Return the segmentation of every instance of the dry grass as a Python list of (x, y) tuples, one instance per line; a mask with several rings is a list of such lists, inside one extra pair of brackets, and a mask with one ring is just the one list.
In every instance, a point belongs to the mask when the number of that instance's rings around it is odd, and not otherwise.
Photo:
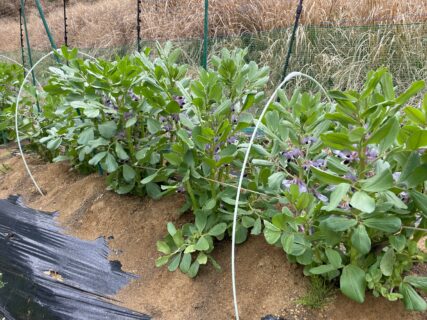
[[(70, 0), (69, 13), (69, 39), (72, 46), (91, 48), (118, 46), (135, 42), (136, 36), (136, 5), (134, 0), (78, 0)], [(357, 5), (354, 4), (355, 0), (306, 0), (302, 21), (303, 24), (320, 24), (359, 25), (383, 23), (409, 23), (427, 20), (427, 4), (425, 0), (359, 0)], [(293, 23), (297, 1), (283, 0), (210, 0), (210, 36), (249, 33), (286, 27)], [(200, 37), (203, 29), (203, 0), (143, 0), (142, 23), (142, 38), (147, 39), (170, 39)], [(19, 24), (16, 16), (18, 0), (0, 0), (0, 51), (11, 51), (19, 48)], [(34, 7), (34, 0), (27, 0), (30, 39), (34, 47), (40, 49), (48, 48), (48, 42), (39, 17)], [(60, 5), (62, 1), (52, 1), (46, 0), (42, 2), (46, 9), (48, 22), (58, 43), (62, 44), (63, 32), (63, 14)]]

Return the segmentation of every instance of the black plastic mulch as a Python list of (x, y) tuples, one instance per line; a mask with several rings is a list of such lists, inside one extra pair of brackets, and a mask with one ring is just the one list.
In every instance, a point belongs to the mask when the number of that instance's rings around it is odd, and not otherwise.
[(94, 241), (85, 241), (65, 234), (61, 228), (54, 221), (55, 214), (38, 211), (25, 207), (19, 197), (13, 196), (6, 200), (0, 200), (0, 271), (3, 275), (3, 281), (5, 285), (0, 291), (0, 311), (6, 319), (23, 320), (55, 319), (66, 320), (101, 320), (150, 319), (150, 317), (115, 305), (110, 297), (136, 276), (122, 271), (120, 262), (116, 261), (112, 262), (108, 260), (109, 249), (104, 238), (99, 238)]

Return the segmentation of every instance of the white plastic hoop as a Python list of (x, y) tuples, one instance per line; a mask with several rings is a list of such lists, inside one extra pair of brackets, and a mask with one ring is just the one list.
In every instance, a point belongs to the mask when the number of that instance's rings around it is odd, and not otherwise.
[[(54, 50), (50, 52), (38, 60), (31, 69), (27, 71), (27, 74), (23, 80), (18, 93), (17, 98), (15, 112), (15, 129), (18, 146), (25, 168), (33, 183), (39, 193), (43, 196), (45, 196), (41, 189), (37, 183), (28, 166), (22, 147), (19, 134), (18, 125), (19, 103), (24, 86), (26, 81), (28, 81), (28, 78), (31, 73), (37, 66), (40, 63), (48, 57), (52, 55), (56, 52), (60, 52), (59, 48), (58, 50)], [(78, 53), (91, 59), (95, 60), (95, 58), (85, 53), (79, 52)]]
[(242, 186), (244, 176), (251, 149), (256, 135), (260, 125), (268, 109), (273, 101), (276, 97), (279, 90), (288, 82), (292, 79), (298, 77), (303, 77), (307, 78), (312, 81), (323, 91), (330, 102), (331, 101), (325, 89), (315, 79), (310, 76), (300, 72), (292, 72), (285, 78), (275, 90), (270, 98), (266, 104), (256, 124), (246, 151), (238, 184), (237, 192), (233, 217), (232, 238), (231, 266), (232, 280), (233, 301), (235, 313), (235, 319), (239, 320), (239, 314), (237, 296), (236, 283), (235, 260), (235, 247), (236, 233), (238, 210), (238, 205), (240, 197)]

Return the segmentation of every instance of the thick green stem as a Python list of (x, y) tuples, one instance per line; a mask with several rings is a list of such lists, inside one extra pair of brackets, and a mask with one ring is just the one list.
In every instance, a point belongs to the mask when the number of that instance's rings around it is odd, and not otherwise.
[(192, 188), (189, 180), (188, 179), (185, 183), (185, 186), (188, 193), (190, 197), (193, 207), (193, 211), (198, 209), (198, 207), (199, 207), (196, 199)]

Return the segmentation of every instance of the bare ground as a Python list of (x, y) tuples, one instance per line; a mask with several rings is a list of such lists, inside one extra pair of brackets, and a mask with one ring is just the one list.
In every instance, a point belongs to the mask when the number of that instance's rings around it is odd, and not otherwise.
[[(224, 269), (219, 273), (211, 267), (203, 268), (198, 277), (193, 280), (178, 272), (171, 273), (165, 268), (156, 268), (153, 263), (158, 255), (155, 244), (166, 232), (166, 223), (170, 220), (180, 225), (191, 217), (179, 217), (176, 211), (183, 199), (179, 195), (158, 201), (131, 196), (121, 196), (105, 190), (104, 178), (95, 175), (83, 176), (74, 171), (66, 164), (46, 164), (33, 156), (29, 156), (29, 164), (37, 180), (47, 194), (44, 198), (39, 195), (27, 175), (19, 157), (12, 155), (12, 149), (1, 148), (0, 153), (0, 199), (12, 194), (21, 194), (28, 205), (35, 209), (60, 212), (58, 222), (70, 233), (83, 239), (94, 239), (100, 236), (115, 237), (110, 242), (111, 258), (121, 260), (124, 270), (137, 274), (141, 277), (122, 290), (116, 297), (126, 307), (149, 314), (155, 319), (179, 320), (184, 319), (211, 319), (220, 320), (233, 318), (230, 267), (230, 244), (228, 240), (217, 244), (214, 255)], [(298, 305), (295, 301), (305, 294), (308, 286), (308, 279), (304, 278), (299, 268), (287, 262), (282, 250), (268, 246), (262, 237), (252, 237), (237, 249), (237, 269), (238, 295), (242, 320), (259, 319), (267, 314), (279, 315), (288, 320), (321, 320), (360, 320), (395, 319), (420, 320), (427, 319), (427, 315), (406, 312), (402, 303), (392, 303), (368, 296), (365, 304), (360, 305), (337, 293), (335, 298), (322, 310), (314, 310)]]

